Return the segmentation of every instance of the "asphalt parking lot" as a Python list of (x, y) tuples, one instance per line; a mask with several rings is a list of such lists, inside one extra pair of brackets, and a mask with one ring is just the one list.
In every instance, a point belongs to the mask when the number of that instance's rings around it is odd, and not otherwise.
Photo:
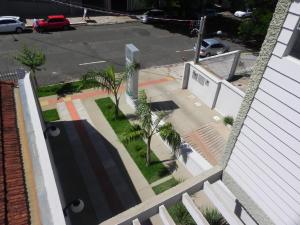
[[(118, 72), (124, 69), (125, 59), (125, 46), (128, 42), (134, 44), (141, 52), (141, 66), (144, 68), (155, 66), (177, 63), (193, 59), (193, 53), (192, 49), (196, 39), (177, 33), (173, 33), (166, 30), (157, 28), (151, 25), (147, 25), (139, 23), (128, 23), (124, 24), (93, 26), (78, 26), (71, 30), (44, 33), (28, 32), (19, 35), (13, 34), (0, 34), (0, 71), (3, 72), (9, 71), (20, 66), (13, 58), (24, 45), (42, 50), (46, 55), (47, 60), (42, 70), (38, 72), (38, 81), (40, 85), (50, 84), (77, 79), (89, 70), (100, 70), (112, 64)], [(223, 41), (230, 46), (230, 50), (243, 49), (242, 47), (227, 41)]]

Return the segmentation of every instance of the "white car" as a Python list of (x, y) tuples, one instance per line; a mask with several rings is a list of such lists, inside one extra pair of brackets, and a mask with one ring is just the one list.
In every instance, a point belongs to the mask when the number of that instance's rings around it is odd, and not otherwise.
[(160, 18), (164, 18), (165, 16), (165, 12), (162, 10), (157, 9), (154, 9), (150, 10), (144, 13), (144, 14), (136, 17), (143, 23), (155, 22), (156, 20), (156, 19)]
[(0, 32), (11, 32), (22, 33), (25, 29), (25, 24), (20, 17), (14, 16), (0, 16)]
[(241, 18), (243, 18), (248, 17), (252, 15), (252, 12), (249, 10), (245, 11), (236, 11), (234, 14), (234, 16)]

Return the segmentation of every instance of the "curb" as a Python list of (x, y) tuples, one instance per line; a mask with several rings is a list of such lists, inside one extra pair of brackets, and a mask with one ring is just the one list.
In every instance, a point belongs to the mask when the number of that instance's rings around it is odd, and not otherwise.
[[(94, 26), (109, 25), (119, 24), (132, 23), (140, 22), (137, 20), (135, 21), (130, 21), (120, 22), (116, 22), (100, 23), (92, 23), (82, 22), (78, 22), (70, 23), (71, 26), (84, 26), (82, 25), (89, 26)], [(32, 28), (32, 25), (25, 25), (25, 28)]]

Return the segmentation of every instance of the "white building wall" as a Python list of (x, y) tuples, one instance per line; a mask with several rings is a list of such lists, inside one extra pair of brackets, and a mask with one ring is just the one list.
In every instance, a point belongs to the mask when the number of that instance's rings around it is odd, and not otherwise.
[(293, 32), (298, 24), (300, 12), (300, 2), (293, 2), (269, 62), (260, 85), (242, 128), (225, 170), (259, 207), (269, 216), (273, 223), (278, 225), (285, 224), (295, 225), (300, 224), (300, 91), (300, 60), (292, 57), (288, 56), (290, 46), (293, 44)]
[[(187, 87), (192, 93), (209, 107), (212, 109), (214, 109), (224, 116), (231, 116), (235, 118), (238, 113), (241, 104), (245, 95), (245, 93), (231, 84), (225, 80), (221, 80), (202, 67), (201, 66), (190, 63), (190, 67), (188, 79), (188, 83)], [(185, 66), (188, 67), (187, 63)], [(186, 77), (183, 79), (187, 79)]]
[(215, 108), (221, 115), (226, 116), (231, 116), (235, 118), (239, 111), (239, 109), (245, 95), (245, 93), (240, 90), (232, 85), (228, 82), (224, 80), (223, 80), (221, 84), (220, 89), (216, 103)]
[(208, 107), (213, 108), (214, 106), (215, 97), (216, 97), (221, 80), (218, 79), (213, 76), (215, 75), (209, 75), (209, 72), (202, 68), (201, 66), (197, 65), (191, 64), (190, 69), (190, 73), (188, 85), (188, 89), (195, 95), (205, 103)]

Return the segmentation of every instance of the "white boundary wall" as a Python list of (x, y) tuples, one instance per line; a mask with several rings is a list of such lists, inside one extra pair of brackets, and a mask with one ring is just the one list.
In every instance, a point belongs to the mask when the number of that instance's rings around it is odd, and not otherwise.
[(229, 115), (234, 117), (238, 114), (240, 106), (242, 102), (245, 95), (246, 94), (239, 89), (232, 85), (228, 82), (222, 79), (219, 92), (216, 102), (215, 106), (215, 110), (219, 112), (221, 115), (225, 116)]
[(41, 219), (43, 225), (64, 225), (66, 224), (59, 196), (58, 188), (55, 180), (54, 171), (52, 167), (48, 150), (46, 141), (45, 140), (43, 132), (43, 126), (38, 108), (31, 83), (29, 74), (28, 72), (23, 80), (19, 80), (19, 88), (21, 97), (25, 120), (26, 131), (28, 135), (31, 158), (32, 158), (33, 170), (38, 200)]
[(187, 87), (183, 86), (183, 88), (186, 88), (190, 91), (203, 102), (212, 109), (214, 109), (224, 116), (230, 115), (228, 116), (236, 117), (245, 94), (240, 90), (225, 80), (221, 80), (205, 69), (199, 65), (196, 65), (190, 62), (185, 64), (185, 67), (190, 67), (189, 69), (185, 69), (185, 72), (183, 80), (188, 84)]

